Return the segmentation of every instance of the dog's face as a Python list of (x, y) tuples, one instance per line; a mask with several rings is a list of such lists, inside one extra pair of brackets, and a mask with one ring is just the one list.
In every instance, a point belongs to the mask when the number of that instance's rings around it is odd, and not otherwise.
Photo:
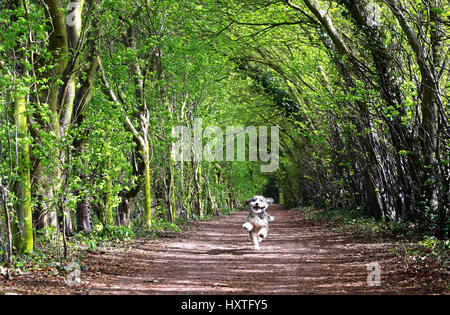
[(261, 213), (266, 210), (269, 204), (274, 202), (272, 198), (266, 198), (262, 196), (253, 196), (253, 197), (249, 199), (246, 201), (246, 205), (248, 205), (253, 212), (257, 213)]

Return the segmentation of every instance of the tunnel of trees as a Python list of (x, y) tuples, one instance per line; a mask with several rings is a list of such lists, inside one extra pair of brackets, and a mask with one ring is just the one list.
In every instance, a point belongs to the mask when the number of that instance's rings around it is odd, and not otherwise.
[[(346, 208), (358, 209), (359, 213), (387, 222), (408, 222), (422, 233), (448, 238), (450, 197), (449, 58), (449, 4), (442, 0), (185, 0), (9, 0), (0, 2), (0, 252), (6, 261), (16, 253), (32, 251), (41, 235), (57, 229), (64, 239), (81, 232), (89, 233), (95, 225), (150, 230), (165, 223), (176, 225), (179, 219), (195, 219), (227, 212), (242, 206), (244, 200), (255, 194), (270, 194), (288, 207), (307, 205), (339, 211)], [(279, 130), (279, 166), (275, 172), (261, 172), (260, 161), (209, 161), (204, 159), (176, 160), (172, 158), (173, 126), (192, 128), (200, 117), (204, 126), (277, 126)]]

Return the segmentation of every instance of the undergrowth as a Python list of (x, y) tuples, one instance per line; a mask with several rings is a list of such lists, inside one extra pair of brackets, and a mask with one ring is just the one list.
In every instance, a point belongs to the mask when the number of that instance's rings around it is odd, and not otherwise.
[[(130, 227), (110, 225), (104, 225), (98, 222), (94, 222), (91, 231), (78, 233), (66, 238), (66, 243), (64, 246), (64, 241), (61, 233), (54, 228), (43, 229), (36, 233), (36, 247), (29, 253), (15, 254), (8, 265), (4, 258), (4, 253), (0, 247), (0, 275), (7, 276), (6, 272), (19, 274), (23, 272), (32, 271), (44, 271), (55, 275), (65, 271), (65, 266), (70, 262), (75, 262), (82, 266), (82, 260), (86, 251), (94, 251), (102, 249), (106, 249), (114, 247), (115, 249), (131, 245), (135, 238), (149, 238), (153, 239), (178, 234), (191, 223), (200, 219), (194, 215), (189, 220), (185, 218), (177, 218), (173, 224), (162, 218), (153, 218), (151, 231), (145, 229), (139, 221), (130, 221)], [(200, 220), (204, 221), (212, 220), (218, 216), (207, 214)], [(232, 209), (230, 210), (221, 210), (219, 215), (227, 215), (237, 210)]]
[[(403, 259), (407, 264), (411, 264), (427, 266), (433, 265), (443, 274), (447, 276), (450, 274), (450, 241), (448, 238), (444, 239), (439, 239), (433, 236), (422, 234), (416, 224), (408, 222), (392, 222), (378, 221), (362, 212), (360, 208), (345, 208), (337, 210), (333, 209), (317, 209), (309, 207), (303, 207), (298, 209), (304, 216), (308, 220), (319, 223), (326, 224), (336, 231), (343, 231), (383, 240), (388, 239), (394, 239), (402, 244), (393, 249), (393, 254)], [(449, 286), (446, 291), (450, 290)]]

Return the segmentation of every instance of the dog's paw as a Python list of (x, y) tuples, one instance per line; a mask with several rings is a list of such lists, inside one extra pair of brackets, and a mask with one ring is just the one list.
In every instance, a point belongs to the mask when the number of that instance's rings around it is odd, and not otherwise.
[(259, 231), (258, 236), (263, 239), (267, 237), (267, 230), (264, 228), (263, 228)]
[(248, 229), (246, 230), (250, 232), (253, 228), (253, 225), (249, 222), (245, 222), (242, 226), (243, 228)]
[(274, 216), (270, 216), (269, 218), (269, 222), (273, 222), (275, 218)]
[(260, 246), (259, 245), (255, 245), (254, 248), (255, 251), (260, 251)]

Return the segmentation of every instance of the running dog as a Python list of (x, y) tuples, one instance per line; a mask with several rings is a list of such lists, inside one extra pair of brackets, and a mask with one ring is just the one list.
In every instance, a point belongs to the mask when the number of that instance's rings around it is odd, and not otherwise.
[(266, 238), (268, 233), (269, 227), (269, 222), (274, 222), (274, 217), (269, 215), (266, 211), (269, 205), (275, 201), (271, 198), (266, 198), (262, 196), (254, 196), (248, 200), (244, 203), (249, 206), (250, 210), (247, 218), (247, 222), (244, 223), (243, 226), (249, 233), (250, 237), (253, 241), (255, 250), (260, 250), (259, 244), (262, 240)]

